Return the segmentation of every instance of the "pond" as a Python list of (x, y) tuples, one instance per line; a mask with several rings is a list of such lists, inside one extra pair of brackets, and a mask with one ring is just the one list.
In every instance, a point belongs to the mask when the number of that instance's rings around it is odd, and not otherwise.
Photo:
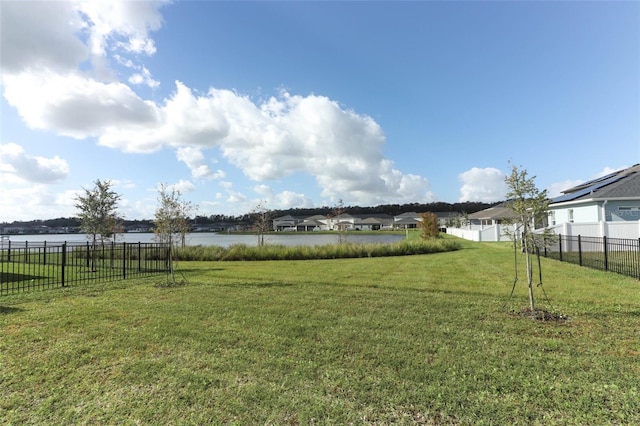
[[(236, 244), (245, 244), (249, 246), (258, 246), (258, 240), (256, 235), (217, 233), (201, 232), (203, 233), (192, 233), (187, 235), (187, 245), (217, 246), (226, 247)], [(279, 244), (289, 246), (311, 246), (338, 243), (338, 234), (323, 234), (295, 233), (286, 233), (268, 234), (264, 235), (265, 244)], [(27, 241), (32, 242), (40, 242), (45, 241), (54, 243), (86, 241), (84, 234), (53, 234), (49, 235), (10, 235), (11, 245)], [(361, 235), (351, 233), (342, 235), (347, 242), (354, 243), (393, 243), (401, 240), (406, 237), (401, 234), (391, 234), (387, 233), (373, 234), (366, 233)], [(154, 233), (126, 233), (118, 236), (118, 241), (134, 243), (139, 242), (153, 242)], [(3, 241), (5, 247), (7, 242)]]

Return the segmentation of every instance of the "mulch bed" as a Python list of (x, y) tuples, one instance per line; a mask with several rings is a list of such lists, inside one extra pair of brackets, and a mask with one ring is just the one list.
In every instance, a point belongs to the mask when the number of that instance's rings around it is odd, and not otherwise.
[(528, 308), (518, 312), (512, 310), (510, 314), (539, 321), (545, 321), (562, 322), (569, 321), (569, 317), (563, 314), (554, 312), (550, 312), (546, 310), (541, 309), (537, 309), (533, 311), (529, 308)]

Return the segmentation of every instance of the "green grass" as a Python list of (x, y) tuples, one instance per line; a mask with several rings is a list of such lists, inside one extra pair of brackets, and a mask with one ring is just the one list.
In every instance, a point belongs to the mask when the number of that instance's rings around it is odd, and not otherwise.
[(157, 288), (159, 277), (2, 297), (0, 301), (0, 419), (12, 424), (392, 424), (640, 424), (640, 334), (639, 281), (543, 258), (544, 288), (551, 301), (540, 305), (570, 316), (567, 322), (537, 322), (509, 313), (527, 306), (524, 284), (519, 281), (514, 299), (507, 299), (513, 282), (513, 251), (509, 244), (463, 242), (462, 250), (427, 255), (333, 260), (244, 262), (180, 262), (177, 269), (189, 279), (187, 286)]

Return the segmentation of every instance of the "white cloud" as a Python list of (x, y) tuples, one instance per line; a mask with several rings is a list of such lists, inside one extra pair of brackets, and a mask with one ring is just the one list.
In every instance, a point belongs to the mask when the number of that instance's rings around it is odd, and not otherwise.
[(111, 179), (110, 181), (114, 189), (115, 188), (130, 189), (134, 189), (136, 186), (135, 182), (134, 182), (129, 179), (119, 180), (121, 179)]
[(69, 71), (75, 69), (82, 62), (89, 58), (90, 50), (77, 35), (85, 29), (85, 24), (80, 15), (77, 5), (72, 2), (31, 1), (1, 1), (0, 6), (0, 40), (2, 40), (2, 59), (0, 66), (3, 73), (16, 73), (36, 68), (52, 68)]
[(257, 185), (253, 187), (254, 192), (255, 192), (260, 195), (263, 199), (267, 201), (273, 199), (273, 192), (271, 188), (267, 185), (261, 184), (262, 185)]
[(562, 191), (569, 189), (578, 185), (585, 181), (579, 180), (567, 180), (551, 184), (547, 190), (549, 198), (554, 198), (562, 195)]
[(206, 164), (204, 155), (199, 147), (192, 147), (186, 146), (177, 148), (177, 159), (185, 163), (191, 171), (194, 179), (217, 179), (224, 178), (226, 175), (224, 171), (220, 170), (214, 171)]
[(5, 87), (4, 96), (9, 104), (15, 107), (22, 118), (30, 128), (53, 130), (60, 134), (80, 139), (92, 136), (98, 136), (115, 128), (123, 126), (138, 130), (142, 134), (157, 124), (156, 108), (152, 103), (141, 99), (127, 86), (121, 83), (103, 83), (74, 74), (63, 75), (44, 71), (4, 76)]
[(504, 199), (507, 191), (507, 187), (504, 181), (505, 175), (500, 170), (493, 168), (481, 168), (473, 167), (473, 168), (460, 174), (459, 179), (462, 183), (459, 200), (461, 202), (471, 201), (482, 202), (494, 202)]
[(286, 209), (290, 207), (293, 208), (311, 208), (315, 207), (315, 203), (308, 197), (303, 194), (297, 193), (290, 191), (284, 191), (275, 195), (274, 200), (274, 208)]
[(290, 191), (284, 191), (276, 193), (267, 185), (261, 184), (253, 187), (254, 192), (260, 195), (260, 200), (254, 200), (255, 204), (262, 203), (266, 209), (272, 209), (301, 208), (310, 208), (315, 206), (314, 202), (308, 197), (303, 194)]
[[(0, 144), (0, 174), (3, 182), (7, 182), (8, 180), (41, 183), (54, 183), (65, 179), (69, 173), (69, 167), (67, 161), (57, 156), (50, 158), (39, 156), (28, 155), (21, 146), (14, 143), (7, 144)], [(0, 184), (1, 188), (5, 184)]]
[(160, 84), (159, 82), (153, 79), (149, 70), (145, 67), (141, 67), (139, 72), (133, 74), (128, 78), (129, 83), (136, 85), (145, 85), (151, 88), (157, 88)]
[(238, 203), (243, 203), (247, 201), (247, 197), (243, 194), (239, 192), (231, 191), (228, 192), (226, 201), (229, 203), (237, 204)]
[(185, 180), (181, 179), (176, 183), (168, 186), (169, 191), (170, 190), (175, 190), (179, 192), (181, 194), (185, 194), (191, 192), (193, 192), (196, 188), (196, 187), (192, 182)]
[(78, 191), (67, 191), (57, 194), (51, 191), (50, 185), (40, 184), (36, 184), (13, 186), (7, 186), (1, 185), (0, 196), (0, 205), (3, 206), (0, 212), (0, 222), (11, 222), (16, 220), (33, 219), (51, 219), (53, 211), (57, 217), (69, 217), (73, 216), (77, 213), (74, 199)]
[[(168, 147), (177, 149), (177, 158), (188, 166), (194, 180), (225, 178), (225, 172), (211, 168), (204, 157), (203, 149), (217, 148), (224, 158), (255, 182), (267, 182), (300, 173), (311, 175), (321, 188), (323, 197), (335, 201), (340, 198), (350, 205), (433, 201), (427, 179), (419, 175), (402, 173), (382, 154), (386, 139), (381, 127), (370, 117), (345, 108), (334, 100), (318, 95), (298, 96), (284, 92), (263, 102), (255, 102), (248, 97), (229, 90), (211, 88), (205, 93), (200, 93), (177, 81), (175, 92), (159, 103), (144, 99), (128, 85), (158, 86), (151, 73), (139, 60), (139, 55), (154, 55), (156, 47), (150, 33), (163, 25), (159, 9), (164, 2), (145, 1), (103, 2), (78, 0), (64, 3), (57, 11), (52, 3), (2, 2), (3, 11), (16, 18), (26, 13), (28, 29), (20, 28), (20, 20), (14, 21), (4, 16), (2, 22), (2, 40), (17, 36), (19, 48), (10, 50), (8, 57), (3, 56), (2, 72), (4, 95), (8, 103), (14, 107), (28, 126), (80, 139), (95, 137), (100, 144), (126, 152), (148, 153)], [(280, 197), (302, 204), (310, 203), (304, 195), (291, 192)], [(133, 73), (119, 82), (111, 64)], [(230, 200), (241, 200), (245, 195), (233, 193)]]

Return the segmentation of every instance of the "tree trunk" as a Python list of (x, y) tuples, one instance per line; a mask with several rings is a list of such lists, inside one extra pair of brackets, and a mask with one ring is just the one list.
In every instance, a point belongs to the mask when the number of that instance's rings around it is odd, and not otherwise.
[(535, 312), (535, 306), (534, 293), (532, 273), (533, 273), (532, 269), (531, 252), (525, 238), (524, 243), (526, 266), (526, 270), (528, 289), (529, 299), (531, 312)]

